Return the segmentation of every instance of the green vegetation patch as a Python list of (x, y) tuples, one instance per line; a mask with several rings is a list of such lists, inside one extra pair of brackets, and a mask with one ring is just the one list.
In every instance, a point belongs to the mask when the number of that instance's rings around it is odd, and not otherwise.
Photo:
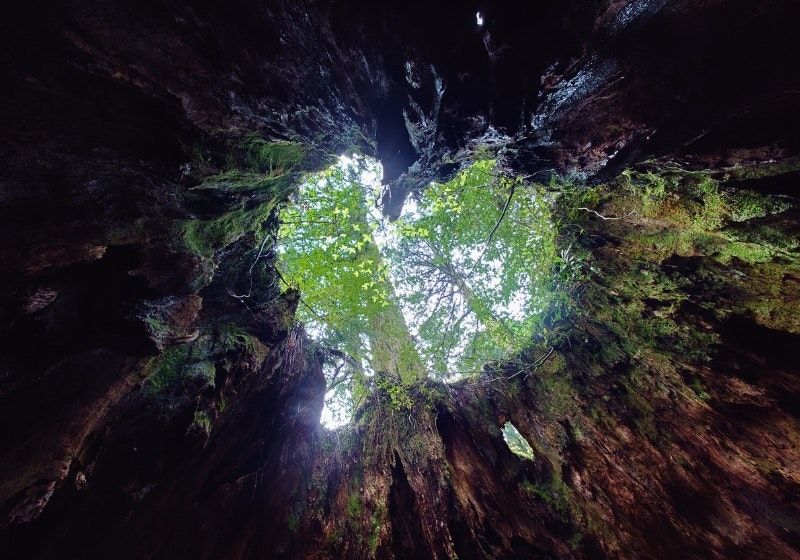
[(790, 205), (787, 201), (753, 191), (745, 190), (741, 190), (733, 194), (730, 198), (730, 204), (729, 213), (730, 219), (737, 222), (741, 222), (783, 212), (789, 209)]
[(269, 200), (249, 209), (238, 209), (223, 214), (215, 219), (205, 220), (188, 220), (180, 223), (178, 229), (184, 245), (192, 254), (202, 257), (211, 258), (220, 250), (228, 246), (237, 240), (247, 235), (252, 235), (257, 239), (261, 239), (268, 234), (268, 223), (276, 204), (274, 200)]
[(263, 175), (237, 169), (233, 169), (205, 178), (199, 186), (193, 187), (192, 191), (201, 194), (205, 190), (247, 194), (265, 191), (280, 193), (290, 186), (292, 177), (288, 174), (282, 174), (277, 176), (269, 175)]
[(245, 143), (245, 161), (249, 169), (253, 172), (275, 176), (290, 172), (298, 167), (306, 155), (306, 150), (303, 144), (284, 141), (269, 141), (259, 137), (252, 137)]
[(146, 393), (151, 396), (163, 395), (168, 389), (170, 385), (182, 375), (185, 364), (186, 365), (189, 355), (190, 346), (186, 344), (170, 347), (161, 354), (150, 361), (145, 371), (147, 376)]
[(291, 203), (281, 211), (278, 249), (283, 280), (303, 294), (298, 316), (330, 351), (326, 372), (334, 396), (352, 395), (358, 401), (376, 388), (389, 397), (387, 401), (392, 410), (410, 410), (412, 399), (403, 386), (418, 386), (427, 376), (449, 380), (480, 375), (486, 362), (505, 359), (528, 347), (535, 333), (543, 333), (546, 313), (557, 304), (553, 290), (575, 276), (582, 265), (580, 256), (568, 249), (556, 254), (556, 231), (551, 219), (551, 202), (543, 187), (509, 174), (494, 160), (472, 161), (447, 182), (431, 184), (406, 207), (401, 218), (389, 223), (375, 209), (380, 198), (379, 170), (370, 160), (353, 156), (320, 173), (308, 177)]
[(566, 517), (571, 514), (574, 514), (571, 499), (572, 494), (570, 489), (553, 469), (549, 481), (540, 482), (536, 484), (527, 479), (522, 481), (521, 487), (524, 492), (546, 503), (555, 511)]
[(362, 504), (361, 497), (357, 491), (355, 491), (348, 496), (347, 505), (347, 511), (349, 519), (354, 523), (358, 523), (361, 518), (363, 509)]
[(206, 412), (202, 411), (195, 411), (193, 419), (193, 425), (203, 432), (207, 434), (211, 432), (212, 425), (212, 421)]
[(300, 143), (281, 141), (269, 141), (253, 135), (238, 147), (232, 147), (226, 170), (203, 178), (200, 183), (187, 193), (187, 198), (200, 208), (215, 207), (219, 209), (219, 214), (212, 218), (184, 220), (175, 226), (175, 236), (190, 253), (205, 259), (213, 258), (216, 253), (242, 237), (252, 236), (256, 245), (273, 226), (269, 219), (278, 203), (285, 200), (292, 191), (306, 154), (306, 147)]
[(236, 323), (219, 323), (216, 328), (216, 338), (219, 348), (223, 351), (242, 349), (246, 350), (249, 354), (258, 356), (266, 353), (266, 348), (262, 342), (256, 337), (245, 330)]
[(150, 397), (163, 397), (168, 395), (173, 388), (185, 382), (192, 381), (203, 387), (213, 386), (217, 369), (211, 361), (202, 356), (192, 357), (192, 343), (174, 346), (165, 350), (158, 356), (152, 358), (145, 370), (147, 377), (145, 392)]

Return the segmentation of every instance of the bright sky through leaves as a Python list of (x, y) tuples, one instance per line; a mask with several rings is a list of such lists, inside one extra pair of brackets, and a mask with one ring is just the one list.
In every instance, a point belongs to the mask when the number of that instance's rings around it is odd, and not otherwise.
[[(377, 356), (383, 339), (394, 349), (388, 354), (404, 384), (411, 382), (403, 374), (419, 362), (427, 375), (451, 381), (479, 373), (486, 362), (505, 358), (524, 347), (540, 324), (549, 294), (548, 276), (554, 259), (554, 230), (545, 198), (539, 188), (499, 172), (493, 160), (480, 160), (463, 169), (448, 183), (432, 183), (417, 199), (409, 200), (400, 219), (391, 224), (383, 218), (376, 203), (380, 198), (380, 165), (372, 159), (343, 157), (326, 171), (310, 176), (301, 186), (294, 201), (281, 212), (280, 251), (284, 279), (301, 290), (302, 301), (298, 314), (310, 333), (331, 351), (325, 371), (329, 386), (326, 415), (339, 410), (344, 422), (376, 369), (387, 367), (387, 355)], [(382, 330), (390, 323), (392, 332)]]

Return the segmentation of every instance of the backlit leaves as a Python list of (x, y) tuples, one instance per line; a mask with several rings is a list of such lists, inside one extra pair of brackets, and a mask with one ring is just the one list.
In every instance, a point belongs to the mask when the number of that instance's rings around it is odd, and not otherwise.
[(309, 177), (299, 190), (293, 203), (281, 212), (280, 243), (281, 259), (286, 279), (301, 290), (304, 305), (299, 310), (301, 319), (315, 328), (317, 334), (354, 356), (359, 356), (365, 348), (360, 334), (369, 332), (369, 316), (388, 305), (387, 270), (381, 259), (372, 236), (373, 226), (368, 222), (365, 193), (355, 167), (341, 163), (323, 172)]
[(439, 375), (476, 371), (488, 360), (500, 358), (524, 346), (539, 321), (549, 294), (548, 274), (555, 259), (554, 234), (547, 201), (539, 190), (517, 178), (507, 177), (497, 172), (493, 161), (483, 160), (472, 164), (449, 182), (431, 184), (422, 195), (416, 212), (406, 215), (394, 226), (396, 233), (386, 252), (389, 261), (394, 262), (392, 281), (419, 335), (421, 350), (434, 372)]
[[(557, 258), (548, 202), (538, 188), (520, 179), (503, 175), (489, 159), (475, 162), (446, 183), (432, 183), (398, 221), (390, 224), (369, 211), (378, 195), (363, 185), (367, 161), (344, 161), (308, 179), (281, 215), (280, 248), (284, 278), (302, 291), (301, 319), (325, 345), (352, 358), (348, 367), (360, 379), (349, 394), (354, 395), (366, 386), (359, 364), (393, 364), (399, 380), (412, 380), (421, 358), (430, 375), (451, 379), (480, 371), (485, 362), (502, 358), (525, 347), (540, 322), (550, 294), (549, 275)], [(335, 386), (341, 379), (342, 361), (328, 380)]]

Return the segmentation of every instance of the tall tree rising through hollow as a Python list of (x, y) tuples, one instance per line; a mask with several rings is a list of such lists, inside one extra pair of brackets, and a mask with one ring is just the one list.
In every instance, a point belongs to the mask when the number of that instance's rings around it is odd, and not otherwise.
[(479, 373), (486, 361), (502, 359), (523, 348), (541, 322), (544, 308), (552, 299), (547, 280), (554, 258), (553, 230), (543, 193), (519, 179), (501, 176), (494, 160), (481, 160), (467, 166), (447, 183), (432, 183), (400, 220), (391, 223), (382, 218), (374, 201), (380, 196), (379, 169), (375, 162), (356, 157), (343, 159), (324, 172), (308, 178), (282, 214), (280, 236), (285, 282), (302, 292), (301, 318), (326, 349), (329, 402), (335, 410), (351, 412), (369, 391), (369, 378), (379, 373), (379, 383), (414, 385), (429, 375), (442, 379), (456, 379)]

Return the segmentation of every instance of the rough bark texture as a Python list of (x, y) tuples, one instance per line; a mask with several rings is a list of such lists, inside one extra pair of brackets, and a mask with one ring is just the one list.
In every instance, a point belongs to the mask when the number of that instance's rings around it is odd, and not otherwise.
[[(0, 335), (0, 554), (5, 558), (704, 558), (800, 558), (800, 376), (800, 284), (797, 189), (800, 160), (800, 52), (797, 5), (773, 0), (536, 2), (494, 2), (487, 7), (423, 3), (275, 1), (224, 3), (163, 0), (135, 3), (33, 0), (6, 10), (0, 24)], [(544, 181), (552, 175), (603, 187), (564, 190), (559, 202), (564, 231), (575, 243), (561, 270), (583, 280), (571, 287), (572, 309), (549, 317), (547, 333), (516, 361), (491, 365), (479, 379), (450, 386), (430, 383), (374, 393), (352, 426), (332, 433), (318, 428), (324, 386), (322, 355), (293, 323), (298, 294), (281, 291), (273, 266), (274, 207), (287, 198), (301, 171), (320, 168), (340, 151), (356, 149), (379, 157), (386, 172), (385, 214), (396, 217), (406, 197), (435, 178), (447, 178), (478, 145), (500, 150), (512, 170)], [(499, 428), (511, 420), (534, 447), (534, 461), (510, 453)]]

